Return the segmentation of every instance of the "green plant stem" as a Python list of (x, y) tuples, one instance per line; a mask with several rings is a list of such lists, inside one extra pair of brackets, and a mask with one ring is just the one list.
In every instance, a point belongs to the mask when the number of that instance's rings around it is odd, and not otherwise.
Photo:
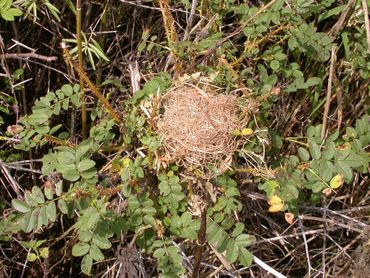
[[(83, 70), (83, 58), (82, 49), (81, 28), (81, 0), (76, 0), (76, 11), (77, 9), (76, 18), (76, 30), (77, 40), (78, 62), (78, 66), (81, 73)], [(80, 84), (81, 96), (82, 126), (82, 131), (83, 139), (87, 139), (87, 117), (86, 106), (84, 90), (84, 80), (82, 76), (80, 74)]]
[(283, 140), (285, 140), (289, 142), (295, 143), (301, 145), (305, 147), (308, 147), (308, 144), (301, 142), (291, 137), (286, 137), (288, 138), (283, 138)]

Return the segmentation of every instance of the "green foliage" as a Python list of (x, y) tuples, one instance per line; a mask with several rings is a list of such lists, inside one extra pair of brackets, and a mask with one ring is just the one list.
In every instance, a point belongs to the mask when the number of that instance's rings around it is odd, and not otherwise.
[[(84, 33), (82, 32), (81, 34), (83, 39), (82, 44), (82, 49), (83, 53), (87, 56), (91, 65), (94, 71), (96, 68), (96, 61), (94, 60), (94, 56), (98, 61), (101, 60), (108, 62), (109, 62), (109, 58), (104, 54), (104, 52), (98, 42), (92, 38), (88, 39)], [(76, 58), (77, 56), (77, 47), (76, 45), (75, 47), (71, 49), (70, 54), (75, 56)], [(76, 44), (77, 45), (77, 40), (75, 39), (64, 39), (63, 41), (70, 43)]]
[(159, 182), (158, 187), (160, 191), (161, 196), (158, 201), (161, 206), (161, 211), (166, 214), (168, 209), (172, 215), (175, 215), (178, 210), (182, 211), (181, 206), (181, 201), (183, 201), (185, 197), (182, 191), (183, 190), (181, 184), (178, 182), (180, 181), (179, 177), (174, 175), (172, 171), (171, 171), (165, 175), (163, 174), (158, 176)]
[(182, 257), (179, 253), (179, 248), (173, 245), (171, 241), (158, 241), (153, 242), (153, 247), (156, 248), (153, 255), (158, 261), (158, 268), (161, 272), (161, 277), (179, 277), (185, 273), (185, 268), (181, 265)]
[(365, 116), (356, 121), (355, 127), (347, 127), (344, 135), (340, 139), (338, 130), (331, 134), (325, 139), (321, 139), (321, 125), (315, 126), (310, 126), (307, 130), (307, 143), (302, 143), (306, 147), (299, 147), (297, 151), (298, 156), (293, 154), (286, 158), (282, 159), (280, 163), (284, 165), (273, 170), (276, 172), (275, 178), (260, 184), (259, 189), (265, 191), (269, 199), (275, 195), (279, 196), (286, 204), (286, 208), (290, 210), (296, 211), (296, 206), (301, 192), (311, 192), (311, 199), (328, 189), (336, 189), (331, 185), (334, 178), (343, 177), (344, 182), (348, 184), (352, 181), (355, 173), (367, 173), (370, 161), (369, 154), (364, 150), (370, 142), (370, 130), (369, 117)]
[(252, 262), (252, 254), (245, 248), (252, 244), (255, 240), (254, 237), (246, 234), (242, 234), (244, 227), (243, 223), (238, 223), (235, 227), (231, 234), (225, 231), (223, 228), (210, 218), (207, 218), (207, 241), (215, 246), (218, 252), (226, 252), (225, 256), (227, 261), (230, 263), (234, 263), (238, 260), (242, 265), (246, 266), (250, 266)]
[[(26, 116), (19, 121), (22, 130), (19, 134), (20, 139), (21, 137), (20, 143), (15, 146), (16, 149), (23, 150), (29, 150), (35, 147), (44, 145), (47, 141), (44, 135), (54, 135), (62, 126), (60, 123), (50, 128), (50, 121), (53, 116), (60, 116), (62, 111), (67, 111), (71, 107), (80, 108), (79, 94), (79, 85), (72, 86), (67, 83), (55, 92), (50, 92), (45, 96), (36, 101), (32, 109), (32, 114)], [(64, 139), (64, 133), (59, 134)]]
[(97, 182), (96, 173), (95, 162), (89, 158), (89, 151), (93, 144), (92, 139), (88, 141), (84, 141), (75, 148), (68, 147), (64, 146), (56, 147), (57, 152), (50, 153), (44, 156), (42, 160), (43, 162), (42, 173), (45, 175), (49, 175), (53, 173), (53, 171), (57, 169), (59, 173), (61, 173), (62, 177), (68, 181), (74, 182), (80, 179), (85, 183), (90, 184), (94, 184)]
[(46, 240), (30, 240), (32, 241), (24, 242), (26, 241), (21, 241), (20, 244), (25, 248), (32, 250), (34, 252), (29, 252), (27, 256), (27, 260), (31, 262), (33, 262), (37, 260), (46, 259), (48, 258), (49, 254), (49, 249), (48, 247), (44, 247), (41, 249), (39, 249), (40, 247)]
[(249, 266), (252, 261), (252, 256), (246, 248), (252, 244), (255, 240), (254, 236), (243, 233), (244, 229), (244, 224), (239, 222), (235, 223), (233, 216), (234, 213), (242, 209), (242, 204), (235, 198), (241, 194), (237, 188), (237, 183), (231, 178), (227, 176), (220, 176), (217, 180), (218, 185), (223, 188), (224, 194), (216, 199), (218, 200), (213, 207), (209, 208), (207, 220), (207, 228), (206, 232), (207, 236), (207, 241), (213, 245), (220, 253), (226, 252), (225, 257), (229, 263), (235, 263), (236, 261), (245, 266)]
[(2, 18), (3, 19), (7, 21), (14, 21), (16, 16), (17, 17), (18, 17), (22, 15), (22, 11), (20, 9), (12, 7), (13, 5), (13, 0), (1, 0), (0, 3), (0, 14)]
[(22, 214), (13, 225), (20, 225), (20, 227), (23, 231), (28, 233), (32, 231), (48, 225), (50, 223), (55, 222), (56, 218), (56, 204), (55, 200), (51, 200), (49, 192), (48, 194), (49, 198), (45, 198), (45, 190), (43, 193), (39, 187), (36, 186), (32, 188), (32, 191), (25, 191), (25, 200), (12, 199), (12, 204), (14, 209)]
[(32, 0), (16, 0), (14, 3), (20, 6), (25, 9), (24, 17), (22, 18), (32, 17), (35, 22), (38, 17), (38, 10), (42, 9), (46, 9), (56, 20), (60, 22), (61, 21), (59, 16), (60, 12), (56, 6), (51, 3), (47, 0), (38, 1)]

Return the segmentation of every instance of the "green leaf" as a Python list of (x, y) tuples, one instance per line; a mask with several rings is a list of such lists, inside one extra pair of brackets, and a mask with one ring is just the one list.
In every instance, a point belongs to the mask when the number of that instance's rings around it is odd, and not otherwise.
[(104, 54), (102, 50), (101, 50), (99, 45), (95, 45), (91, 44), (89, 46), (94, 52), (97, 56), (108, 62), (110, 61), (108, 57)]
[(339, 135), (339, 131), (337, 129), (334, 133), (327, 137), (326, 141), (329, 142), (333, 142), (337, 139)]
[(39, 210), (38, 208), (31, 212), (33, 213), (29, 212), (24, 216), (22, 225), (22, 229), (27, 233), (31, 232), (31, 231), (37, 227), (38, 221)]
[(90, 139), (88, 139), (83, 141), (77, 146), (76, 151), (76, 159), (79, 160), (81, 159), (81, 157), (88, 153), (90, 149), (91, 149), (93, 145), (93, 141)]
[(321, 13), (318, 18), (318, 22), (320, 22), (334, 15), (338, 14), (343, 11), (346, 5), (341, 5), (334, 8), (325, 10), (325, 12)]
[(339, 161), (335, 161), (335, 166), (337, 167), (337, 171), (339, 174), (343, 174), (345, 181), (348, 183), (352, 180), (353, 176), (353, 174), (351, 168), (342, 160), (337, 160)]
[(36, 125), (34, 128), (37, 133), (42, 134), (46, 134), (50, 131), (50, 127), (47, 125)]
[(70, 166), (69, 169), (60, 169), (58, 170), (62, 173), (63, 177), (64, 178), (69, 181), (77, 181), (80, 177), (80, 173), (74, 168), (74, 164), (71, 168)]
[(74, 106), (78, 108), (79, 106), (80, 108), (80, 100), (79, 95), (75, 94), (76, 95), (72, 95), (70, 98), (71, 101)]
[(33, 199), (39, 204), (41, 204), (45, 203), (45, 199), (43, 194), (41, 190), (38, 186), (34, 186), (32, 189), (32, 194), (31, 194)]
[(48, 258), (49, 256), (49, 248), (47, 247), (45, 247), (41, 249), (40, 253), (40, 257), (44, 258)]
[(231, 237), (235, 237), (240, 235), (243, 232), (244, 228), (244, 224), (239, 222), (240, 223), (236, 223), (235, 226), (235, 227), (232, 233), (231, 232)]
[(60, 164), (65, 165), (69, 165), (75, 162), (75, 156), (72, 152), (66, 151), (62, 151), (57, 153), (57, 160)]
[(322, 156), (324, 159), (329, 160), (333, 158), (334, 157), (335, 149), (335, 143), (330, 141), (326, 144), (325, 149), (323, 152)]
[(317, 85), (321, 83), (321, 78), (317, 77), (311, 77), (306, 81), (305, 85), (308, 87), (311, 87)]
[(62, 180), (58, 181), (55, 185), (55, 192), (57, 196), (61, 196), (61, 195), (63, 191), (63, 181)]
[(14, 208), (15, 209), (20, 212), (25, 213), (31, 211), (31, 207), (25, 202), (17, 199), (13, 199), (12, 201), (12, 205)]
[(272, 60), (270, 63), (271, 70), (272, 68), (275, 72), (278, 68), (279, 70), (280, 65), (279, 61), (275, 60)]
[(46, 123), (48, 120), (49, 119), (47, 113), (33, 113), (35, 114), (31, 114), (28, 118), (28, 123), (31, 125), (38, 125)]
[(247, 234), (241, 234), (235, 238), (235, 241), (237, 245), (241, 247), (245, 247), (249, 246), (256, 241), (255, 237)]
[(56, 202), (52, 201), (47, 205), (47, 215), (48, 219), (52, 222), (54, 222), (56, 218), (56, 208), (55, 203)]
[(61, 92), (66, 96), (71, 96), (73, 93), (73, 89), (71, 85), (70, 84), (66, 84), (61, 87)]
[[(224, 236), (223, 234), (224, 232), (222, 228), (221, 228), (216, 224), (212, 222), (210, 223), (212, 223), (210, 227), (207, 227), (207, 238), (209, 242), (215, 244)], [(208, 232), (209, 229), (209, 234)]]
[(312, 140), (310, 140), (308, 141), (309, 149), (310, 153), (313, 159), (318, 160), (320, 159), (321, 155), (320, 147), (319, 147), (317, 143)]
[(239, 248), (235, 241), (231, 240), (226, 250), (226, 259), (230, 264), (234, 263), (237, 259), (239, 254)]
[(24, 192), (25, 202), (32, 207), (36, 206), (39, 204), (34, 200), (33, 196), (32, 196), (30, 191), (26, 190), (25, 194)]
[(100, 215), (98, 211), (96, 211), (88, 215), (85, 216), (88, 216), (87, 229), (94, 229), (96, 225), (100, 218)]
[(302, 161), (306, 162), (310, 159), (310, 155), (308, 151), (302, 147), (301, 146), (298, 150), (298, 154), (300, 157)]
[(58, 16), (59, 11), (56, 7), (49, 2), (47, 1), (44, 2), (45, 6), (47, 6), (49, 11), (54, 17), (59, 23), (61, 21), (59, 15)]
[(252, 254), (245, 248), (240, 248), (239, 253), (239, 254), (238, 258), (240, 262), (243, 266), (248, 267), (252, 264), (253, 258)]
[(91, 239), (93, 235), (92, 232), (88, 231), (81, 231), (81, 229), (78, 233), (78, 237), (81, 242), (89, 242)]
[(323, 162), (319, 165), (321, 166), (319, 170), (320, 174), (320, 177), (326, 182), (330, 181), (333, 175), (333, 169), (332, 171), (333, 166), (331, 162), (327, 161), (321, 161)]
[[(363, 167), (361, 166), (367, 167), (369, 160), (368, 156), (364, 157), (355, 153), (350, 153), (348, 157), (342, 161), (344, 162), (343, 163), (347, 165), (348, 167), (352, 168)], [(341, 161), (343, 160), (339, 160), (337, 161)]]
[(2, 9), (1, 11), (1, 15), (4, 20), (9, 21), (14, 21), (15, 18), (14, 17), (12, 13), (8, 10)]
[(27, 259), (29, 262), (33, 262), (37, 260), (38, 256), (34, 253), (30, 253), (27, 255)]
[(231, 239), (227, 236), (224, 237), (224, 238), (217, 243), (216, 247), (217, 251), (221, 253), (225, 251), (227, 249), (229, 244), (232, 239)]
[(86, 180), (88, 180), (94, 177), (94, 175), (95, 177), (97, 172), (95, 168), (90, 168), (92, 169), (89, 169), (85, 171), (80, 173), (82, 178)]
[(81, 264), (81, 269), (83, 273), (89, 275), (91, 271), (92, 267), (93, 260), (90, 254), (87, 254), (89, 255), (85, 255), (82, 259)]
[(48, 224), (47, 209), (46, 205), (42, 206), (41, 206), (39, 215), (38, 216), (38, 221), (37, 228), (41, 228), (43, 225), (47, 225)]
[(77, 164), (77, 167), (78, 171), (83, 172), (95, 166), (95, 161), (94, 161), (90, 159), (86, 159), (81, 161)]
[(69, 99), (67, 98), (68, 99), (64, 99), (62, 102), (62, 107), (64, 110), (68, 110), (69, 106)]
[(104, 258), (104, 256), (100, 249), (95, 245), (93, 245), (95, 244), (91, 245), (90, 251), (90, 255), (94, 261), (102, 261)]
[(111, 247), (111, 243), (107, 238), (99, 236), (100, 235), (94, 235), (92, 241), (95, 244), (101, 249), (109, 249)]
[(84, 243), (80, 242), (76, 244), (75, 244), (72, 249), (72, 255), (76, 257), (85, 256), (83, 255), (87, 254), (90, 248), (90, 245), (88, 243)]
[[(22, 216), (21, 221), (21, 226), (23, 231), (26, 232), (28, 231), (29, 222), (32, 214), (31, 210), (30, 212), (28, 212)], [(33, 229), (31, 228), (29, 231), (30, 231)]]
[(57, 101), (59, 102), (56, 102), (54, 107), (53, 112), (54, 115), (58, 115), (60, 114), (61, 106), (61, 102)]
[(53, 191), (51, 187), (52, 186), (46, 185), (45, 184), (44, 190), (44, 194), (48, 200), (52, 200), (53, 198)]
[(315, 183), (314, 183), (311, 189), (313, 193), (315, 193), (322, 192), (326, 187), (326, 186), (323, 182), (319, 181)]

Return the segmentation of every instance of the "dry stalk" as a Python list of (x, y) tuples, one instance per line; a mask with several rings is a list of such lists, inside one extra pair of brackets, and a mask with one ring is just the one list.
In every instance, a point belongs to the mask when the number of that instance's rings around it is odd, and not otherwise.
[(158, 0), (159, 6), (160, 4), (160, 9), (162, 13), (163, 21), (164, 26), (168, 42), (171, 47), (170, 46), (171, 52), (171, 54), (174, 59), (175, 71), (175, 72), (177, 76), (180, 72), (181, 65), (180, 64), (179, 59), (173, 49), (173, 46), (175, 46), (177, 42), (177, 32), (175, 26), (175, 21), (170, 11), (169, 1), (167, 0)]

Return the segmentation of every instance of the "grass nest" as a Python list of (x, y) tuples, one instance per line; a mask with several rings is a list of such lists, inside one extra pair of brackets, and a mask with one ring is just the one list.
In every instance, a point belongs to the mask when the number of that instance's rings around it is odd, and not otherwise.
[(236, 105), (236, 97), (232, 95), (215, 94), (214, 92), (206, 92), (191, 84), (183, 84), (168, 91), (163, 97), (161, 101), (162, 113), (160, 117), (158, 127), (163, 139), (162, 144), (165, 150), (167, 159), (186, 166), (203, 167), (210, 164), (219, 168), (224, 165), (226, 160), (230, 160), (231, 156), (238, 148), (240, 141), (237, 137), (232, 135), (233, 131), (241, 129), (245, 125), (246, 120), (239, 120)]

